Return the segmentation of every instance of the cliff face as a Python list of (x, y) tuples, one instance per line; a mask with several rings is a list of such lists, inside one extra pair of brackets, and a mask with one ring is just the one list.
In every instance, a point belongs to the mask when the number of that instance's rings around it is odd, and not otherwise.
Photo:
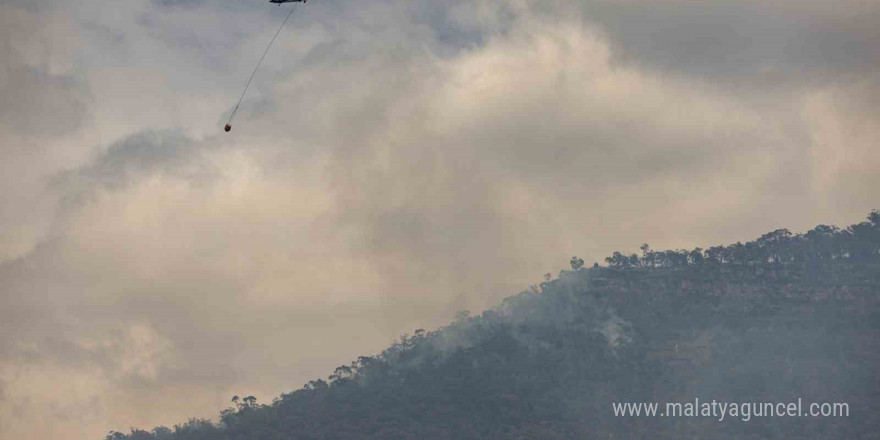
[[(616, 255), (608, 267), (583, 268), (581, 259), (572, 258), (572, 269), (475, 317), (463, 313), (449, 326), (430, 332), (419, 330), (375, 356), (364, 356), (335, 370), (326, 380), (315, 380), (265, 406), (247, 398), (221, 413), (219, 425), (197, 420), (168, 429), (109, 434), (110, 439), (418, 439), (422, 440), (667, 438), (808, 439), (874, 439), (880, 430), (880, 380), (877, 375), (880, 357), (880, 223), (872, 222), (811, 238), (774, 232), (753, 243), (699, 253), (682, 251), (653, 255), (645, 245), (643, 258)], [(702, 414), (700, 404), (799, 403), (803, 412), (813, 403), (845, 404), (849, 415), (836, 417), (745, 415)], [(659, 403), (657, 416), (615, 416), (614, 403)], [(667, 403), (697, 406), (697, 415), (679, 417), (661, 416)]]

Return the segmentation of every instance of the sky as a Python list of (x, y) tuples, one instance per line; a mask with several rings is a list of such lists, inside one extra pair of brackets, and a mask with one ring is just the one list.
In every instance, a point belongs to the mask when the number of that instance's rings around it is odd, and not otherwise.
[(263, 403), (362, 355), (376, 354), (403, 333), (446, 325), (458, 310), (481, 311), (565, 268), (573, 254), (592, 264), (617, 250), (632, 253), (645, 241), (656, 249), (712, 246), (749, 240), (780, 227), (802, 232), (818, 224), (850, 225), (880, 206), (880, 2), (873, 0), (804, 1), (800, 0), (452, 0), (313, 0), (297, 8), (255, 78), (229, 134), (221, 131), (253, 67), (291, 6), (253, 0), (3, 1), (0, 5), (0, 392), (0, 440), (100, 439), (109, 431), (174, 425), (192, 417), (216, 417), (234, 395), (254, 395)]

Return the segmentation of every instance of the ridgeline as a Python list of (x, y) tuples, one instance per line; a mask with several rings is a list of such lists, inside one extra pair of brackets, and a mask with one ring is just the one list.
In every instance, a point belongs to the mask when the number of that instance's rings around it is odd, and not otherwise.
[[(173, 427), (108, 433), (106, 440), (412, 440), (696, 439), (701, 438), (774, 439), (876, 439), (880, 430), (880, 285), (880, 211), (873, 211), (867, 221), (841, 229), (823, 224), (801, 235), (778, 229), (748, 243), (691, 250), (654, 251), (643, 244), (641, 255), (614, 253), (604, 266), (583, 267), (583, 260), (573, 256), (570, 270), (505, 300), (498, 307), (473, 317), (462, 311), (451, 325), (434, 331), (417, 330), (376, 356), (365, 356), (338, 368), (325, 380), (316, 380), (265, 405), (250, 396), (233, 400), (233, 406), (221, 412), (219, 423), (194, 419)], [(804, 414), (812, 403), (846, 403), (847, 416), (825, 417), (745, 414), (726, 415), (661, 416), (667, 402), (684, 403), (706, 403), (801, 403)], [(613, 403), (660, 403), (656, 416), (616, 416)]]

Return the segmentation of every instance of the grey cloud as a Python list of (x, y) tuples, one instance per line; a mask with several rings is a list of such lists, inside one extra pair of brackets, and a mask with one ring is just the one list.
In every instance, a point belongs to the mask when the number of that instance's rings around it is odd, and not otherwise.
[[(70, 71), (60, 71), (53, 67), (52, 50), (45, 50), (60, 42), (58, 37), (42, 31), (41, 26), (48, 26), (52, 22), (24, 9), (4, 4), (0, 9), (6, 16), (0, 19), (0, 58), (3, 62), (0, 72), (0, 137), (5, 133), (13, 133), (23, 138), (43, 139), (70, 133), (81, 127), (88, 118), (89, 91), (84, 78)], [(64, 35), (68, 29), (59, 26), (58, 34), (71, 39), (74, 35)], [(4, 149), (13, 147), (4, 144)]]
[(149, 0), (154, 4), (158, 6), (165, 7), (192, 7), (199, 6), (205, 3), (205, 0)]
[(617, 61), (678, 74), (775, 86), (791, 82), (822, 82), (834, 79), (834, 75), (849, 72), (869, 73), (880, 65), (880, 51), (874, 43), (880, 36), (880, 10), (874, 2), (844, 2), (824, 5), (799, 2), (744, 2), (721, 0), (701, 2), (673, 1), (644, 2), (640, 1), (598, 1), (586, 2), (583, 7), (587, 19), (603, 28), (609, 36)]
[(461, 50), (481, 46), (485, 43), (489, 33), (486, 29), (468, 22), (459, 15), (469, 12), (473, 6), (470, 2), (462, 1), (454, 2), (423, 2), (410, 6), (413, 10), (412, 17), (413, 24), (423, 25), (431, 29), (432, 38), (438, 45), (438, 53), (447, 56), (452, 56)]
[(147, 131), (134, 134), (110, 146), (90, 163), (84, 167), (59, 173), (52, 179), (54, 188), (68, 190), (78, 187), (82, 189), (99, 187), (111, 190), (120, 189), (143, 178), (156, 174), (170, 175), (196, 183), (217, 176), (206, 163), (200, 160), (198, 145), (178, 131)]
[(88, 98), (87, 86), (73, 75), (53, 75), (40, 68), (18, 66), (18, 68), (7, 68), (7, 79), (0, 94), (4, 98), (0, 102), (0, 129), (11, 131), (21, 135), (41, 137), (57, 136), (69, 133), (81, 127), (88, 116), (85, 102)]
[[(509, 6), (503, 2), (492, 2), (481, 5), (471, 1), (459, 0), (438, 3), (426, 0), (405, 1), (362, 2), (350, 1), (329, 1), (304, 6), (303, 10), (294, 14), (294, 27), (307, 27), (311, 23), (320, 23), (324, 27), (333, 30), (335, 35), (351, 35), (361, 37), (355, 41), (361, 45), (361, 52), (378, 48), (373, 42), (384, 43), (390, 37), (401, 47), (416, 48), (430, 48), (436, 56), (450, 57), (462, 50), (481, 46), (491, 34), (502, 31), (512, 24), (514, 15)], [(482, 19), (480, 15), (491, 15), (497, 22), (497, 27), (487, 27), (489, 20)], [(480, 11), (481, 7), (489, 11)]]

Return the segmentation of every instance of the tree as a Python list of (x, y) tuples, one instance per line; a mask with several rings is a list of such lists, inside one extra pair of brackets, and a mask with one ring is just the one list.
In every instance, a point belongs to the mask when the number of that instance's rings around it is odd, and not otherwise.
[(711, 247), (705, 251), (705, 255), (708, 262), (714, 264), (720, 264), (725, 262), (723, 257), (724, 253), (724, 246), (715, 246)]
[(655, 257), (654, 253), (650, 248), (649, 244), (645, 243), (640, 246), (640, 250), (642, 251), (642, 257), (643, 265), (651, 267), (655, 266)]
[(354, 371), (351, 366), (343, 365), (336, 368), (333, 374), (327, 378), (332, 382), (330, 383), (349, 379), (353, 377)]
[(611, 266), (619, 268), (626, 267), (629, 263), (629, 258), (619, 252), (615, 251), (611, 257), (606, 257), (605, 261)]

